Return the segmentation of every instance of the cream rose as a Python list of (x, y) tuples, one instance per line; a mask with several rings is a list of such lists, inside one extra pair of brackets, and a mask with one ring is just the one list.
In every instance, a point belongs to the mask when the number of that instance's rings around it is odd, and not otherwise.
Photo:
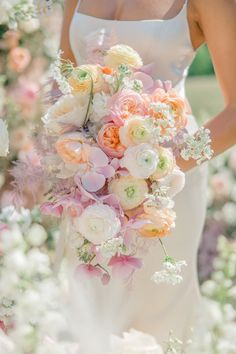
[(143, 64), (142, 60), (137, 52), (132, 48), (126, 45), (120, 44), (119, 44), (110, 48), (107, 52), (104, 58), (105, 65), (114, 69), (117, 69), (121, 64), (125, 64), (133, 68), (137, 69), (143, 66)]
[(151, 132), (149, 126), (148, 128), (147, 120), (140, 116), (134, 116), (129, 119), (127, 119), (122, 127), (120, 127), (120, 140), (122, 144), (123, 145), (127, 147), (129, 146), (136, 145), (142, 143), (146, 143), (150, 140), (151, 136)]
[(145, 199), (148, 192), (148, 186), (145, 180), (141, 179), (134, 178), (131, 176), (122, 176), (112, 180), (109, 184), (109, 192), (116, 195), (119, 200), (121, 205), (124, 210), (130, 210), (135, 208), (142, 204)]
[(77, 231), (81, 233), (81, 235), (89, 241), (95, 244), (100, 244), (116, 236), (120, 230), (121, 226), (120, 221), (115, 212), (112, 208), (107, 205), (99, 204), (93, 204), (95, 205), (88, 206), (83, 212), (79, 218), (75, 218), (75, 227)]
[(84, 122), (87, 110), (88, 104), (88, 95), (79, 93), (75, 96), (71, 95), (62, 96), (49, 110), (47, 114), (42, 119), (44, 123), (46, 128), (53, 133), (60, 134), (67, 131), (68, 127), (71, 128), (71, 126), (78, 127), (78, 128), (82, 126)]
[(120, 161), (120, 166), (127, 169), (132, 176), (138, 178), (148, 178), (156, 171), (159, 161), (158, 153), (151, 145), (147, 144), (141, 144), (136, 146), (130, 147), (125, 151), (124, 156)]

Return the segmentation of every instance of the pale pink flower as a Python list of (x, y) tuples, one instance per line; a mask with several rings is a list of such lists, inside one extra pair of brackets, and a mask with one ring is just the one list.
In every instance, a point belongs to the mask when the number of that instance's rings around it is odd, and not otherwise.
[(144, 101), (141, 95), (129, 89), (124, 89), (114, 95), (113, 95), (108, 103), (112, 116), (113, 121), (118, 125), (123, 125), (122, 121), (133, 115), (144, 115), (146, 110), (145, 109)]
[(231, 176), (230, 171), (226, 170), (224, 171), (222, 171), (216, 174), (211, 177), (210, 184), (213, 190), (215, 199), (223, 199), (229, 197), (232, 189), (233, 183), (232, 174)]
[(138, 269), (142, 267), (142, 261), (138, 258), (126, 255), (115, 255), (110, 260), (108, 265), (112, 267), (112, 271), (113, 275), (120, 278), (127, 279), (131, 277), (136, 269)]
[(167, 193), (167, 195), (171, 198), (172, 198), (182, 191), (185, 185), (185, 175), (182, 171), (178, 169), (174, 169), (172, 173), (164, 178), (165, 179), (160, 180), (159, 183), (160, 186), (164, 186), (168, 188)]
[(48, 215), (60, 218), (62, 215), (63, 209), (62, 205), (58, 205), (54, 203), (50, 202), (44, 202), (46, 203), (42, 203), (40, 207), (40, 211), (45, 215)]

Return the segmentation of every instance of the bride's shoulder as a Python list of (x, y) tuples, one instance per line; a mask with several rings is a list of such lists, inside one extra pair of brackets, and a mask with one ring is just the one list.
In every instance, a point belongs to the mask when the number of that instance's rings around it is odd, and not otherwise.
[(236, 0), (188, 0), (193, 9), (195, 9), (196, 13), (196, 14), (201, 15), (201, 13), (208, 13), (210, 10), (212, 14), (213, 14), (223, 10), (223, 11), (227, 11), (231, 10), (235, 11), (236, 9)]

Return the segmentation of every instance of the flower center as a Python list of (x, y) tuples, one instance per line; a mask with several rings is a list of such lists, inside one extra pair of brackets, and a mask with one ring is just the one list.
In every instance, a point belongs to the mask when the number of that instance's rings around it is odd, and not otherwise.
[(128, 198), (133, 198), (133, 197), (135, 193), (135, 188), (132, 186), (130, 186), (126, 188), (125, 191), (127, 195)]

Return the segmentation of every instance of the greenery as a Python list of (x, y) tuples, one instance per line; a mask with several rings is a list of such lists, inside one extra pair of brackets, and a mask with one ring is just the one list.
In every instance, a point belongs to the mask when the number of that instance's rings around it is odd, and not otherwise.
[(189, 76), (209, 75), (213, 75), (214, 74), (214, 70), (212, 62), (210, 56), (208, 48), (205, 44), (198, 49), (197, 54), (190, 68), (189, 72)]

